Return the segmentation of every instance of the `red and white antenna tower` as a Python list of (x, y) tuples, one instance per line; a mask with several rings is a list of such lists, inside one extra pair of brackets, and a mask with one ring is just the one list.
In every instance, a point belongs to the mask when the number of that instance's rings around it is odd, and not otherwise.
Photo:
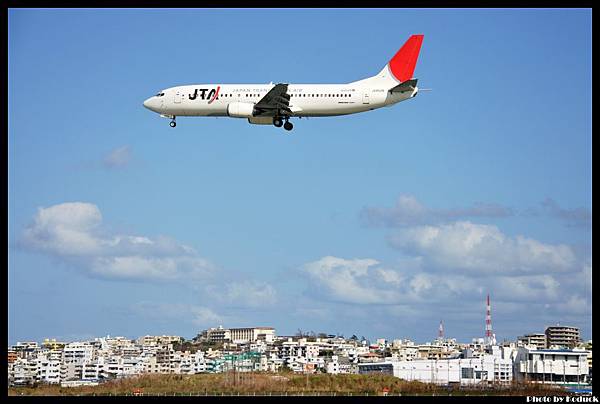
[(486, 345), (490, 345), (495, 344), (495, 340), (494, 336), (492, 332), (491, 317), (491, 311), (490, 298), (488, 293), (487, 297), (486, 318), (485, 337), (484, 342)]
[(439, 340), (443, 340), (444, 338), (444, 330), (442, 321), (440, 320), (439, 330), (438, 334), (438, 338)]

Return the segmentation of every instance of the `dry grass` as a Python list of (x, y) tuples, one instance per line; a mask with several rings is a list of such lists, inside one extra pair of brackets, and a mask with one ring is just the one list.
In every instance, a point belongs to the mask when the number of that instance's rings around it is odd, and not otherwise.
[(450, 394), (455, 395), (557, 395), (566, 393), (549, 386), (526, 384), (513, 384), (507, 389), (452, 389), (415, 381), (410, 382), (388, 375), (341, 375), (319, 374), (312, 375), (261, 373), (226, 373), (220, 374), (177, 375), (146, 375), (107, 382), (99, 385), (69, 388), (52, 385), (44, 385), (33, 388), (29, 387), (9, 388), (8, 395), (38, 395), (49, 396), (72, 395), (130, 395), (139, 388), (144, 395), (161, 395), (165, 394), (190, 395), (199, 395), (295, 394), (328, 394), (335, 393), (339, 395), (380, 395), (385, 387), (389, 390), (389, 395), (446, 395)]

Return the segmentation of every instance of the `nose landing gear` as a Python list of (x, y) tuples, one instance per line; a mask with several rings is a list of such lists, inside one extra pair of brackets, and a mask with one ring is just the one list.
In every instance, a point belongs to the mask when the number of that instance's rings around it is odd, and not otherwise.
[(175, 117), (174, 116), (169, 124), (170, 126), (171, 127), (173, 128), (177, 126), (176, 125)]

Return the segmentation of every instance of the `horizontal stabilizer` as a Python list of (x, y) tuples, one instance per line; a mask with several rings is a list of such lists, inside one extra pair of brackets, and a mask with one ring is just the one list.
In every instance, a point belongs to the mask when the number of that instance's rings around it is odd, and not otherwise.
[(418, 79), (411, 79), (413, 80), (408, 80), (390, 89), (390, 92), (398, 92), (402, 93), (408, 91), (414, 91), (417, 86)]

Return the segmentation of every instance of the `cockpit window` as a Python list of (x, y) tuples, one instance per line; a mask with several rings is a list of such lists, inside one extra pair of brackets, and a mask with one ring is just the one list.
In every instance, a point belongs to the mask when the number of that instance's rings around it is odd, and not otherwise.
[(164, 92), (160, 92), (155, 95), (156, 97), (160, 97), (164, 96)]

